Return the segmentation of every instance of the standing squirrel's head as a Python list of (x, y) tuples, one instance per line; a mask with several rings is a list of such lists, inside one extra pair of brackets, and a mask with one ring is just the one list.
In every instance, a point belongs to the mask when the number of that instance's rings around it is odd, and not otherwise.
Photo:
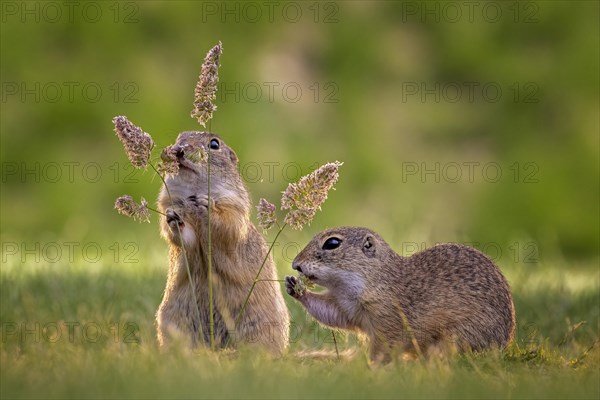
[(212, 172), (219, 173), (227, 173), (230, 175), (237, 175), (238, 158), (234, 151), (228, 146), (224, 142), (217, 134), (209, 132), (186, 131), (179, 134), (176, 143), (166, 149), (161, 156), (163, 158), (168, 154), (175, 158), (179, 166), (179, 173), (184, 175), (190, 172), (197, 175), (206, 176), (208, 156), (208, 152), (210, 152), (211, 169), (211, 178)]
[(372, 274), (369, 271), (385, 262), (387, 257), (393, 257), (394, 253), (383, 239), (376, 233), (366, 228), (352, 227), (340, 227), (327, 230), (317, 234), (301, 252), (297, 255), (292, 264), (293, 269), (297, 270), (315, 283), (331, 289), (340, 288), (349, 289), (349, 286), (354, 286), (357, 291)]
[(178, 171), (167, 176), (166, 182), (169, 188), (175, 190), (182, 185), (197, 188), (207, 188), (208, 178), (208, 163), (210, 159), (211, 191), (215, 198), (240, 196), (247, 197), (247, 193), (238, 170), (238, 158), (236, 154), (217, 134), (209, 132), (186, 131), (179, 134), (176, 143), (166, 148), (161, 155), (164, 161), (177, 163)]

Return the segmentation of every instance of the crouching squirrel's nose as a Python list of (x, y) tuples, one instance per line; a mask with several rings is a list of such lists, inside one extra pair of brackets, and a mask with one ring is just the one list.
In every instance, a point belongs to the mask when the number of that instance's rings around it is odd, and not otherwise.
[(299, 263), (295, 261), (292, 263), (292, 267), (293, 269), (298, 271), (302, 273), (303, 272), (301, 267)]

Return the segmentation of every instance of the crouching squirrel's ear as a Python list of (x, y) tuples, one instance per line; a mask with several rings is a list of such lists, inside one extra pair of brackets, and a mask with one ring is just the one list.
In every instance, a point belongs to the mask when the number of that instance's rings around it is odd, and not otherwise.
[(229, 150), (229, 155), (232, 162), (236, 165), (238, 164), (238, 158), (234, 151), (230, 149)]
[(364, 254), (368, 256), (369, 257), (374, 257), (375, 255), (375, 241), (373, 237), (369, 235), (367, 235), (364, 239), (362, 249)]

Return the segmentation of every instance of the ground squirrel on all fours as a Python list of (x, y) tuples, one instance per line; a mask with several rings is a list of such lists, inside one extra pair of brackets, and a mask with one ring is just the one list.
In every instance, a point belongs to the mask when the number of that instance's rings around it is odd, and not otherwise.
[[(237, 327), (235, 323), (268, 250), (265, 240), (250, 220), (251, 200), (238, 170), (238, 157), (216, 134), (205, 132), (182, 132), (171, 149), (178, 165), (178, 172), (165, 178), (168, 191), (163, 185), (158, 200), (158, 209), (166, 215), (161, 217), (161, 233), (169, 245), (169, 270), (164, 296), (156, 315), (159, 344), (164, 345), (172, 335), (180, 335), (197, 345), (201, 331), (204, 343), (208, 345), (210, 340), (209, 311), (209, 293), (207, 273), (208, 195), (206, 152), (210, 152), (212, 275), (215, 343), (218, 348), (224, 347), (230, 340), (232, 345), (243, 343), (257, 344), (278, 355), (287, 348), (289, 340), (289, 315), (277, 279), (275, 265), (270, 254), (267, 259), (257, 283)], [(187, 272), (182, 245), (185, 246), (200, 314), (199, 319)]]
[(297, 290), (297, 277), (286, 277), (286, 290), (301, 303), (314, 318), (325, 325), (358, 331), (367, 335), (370, 342), (370, 360), (377, 362), (389, 362), (394, 350), (416, 354), (429, 354), (436, 349), (452, 348), (461, 351), (479, 351), (484, 349), (505, 347), (513, 338), (515, 325), (514, 307), (509, 286), (499, 269), (486, 255), (475, 249), (459, 244), (441, 244), (407, 257), (400, 256), (376, 233), (366, 228), (342, 227), (327, 230), (316, 235), (294, 260), (291, 266), (313, 282), (327, 288), (323, 294)]

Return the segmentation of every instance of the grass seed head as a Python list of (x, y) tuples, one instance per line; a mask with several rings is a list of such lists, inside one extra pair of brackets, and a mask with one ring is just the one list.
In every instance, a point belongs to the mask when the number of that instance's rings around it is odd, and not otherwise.
[(191, 118), (196, 118), (199, 124), (205, 127), (207, 122), (212, 118), (214, 112), (217, 108), (213, 101), (216, 99), (217, 85), (219, 80), (218, 73), (218, 69), (220, 65), (220, 57), (222, 53), (222, 43), (220, 42), (208, 52), (201, 67), (201, 72), (195, 89), (194, 100), (194, 107), (191, 113)]
[(135, 202), (132, 197), (128, 195), (124, 195), (116, 199), (115, 204), (115, 208), (119, 213), (132, 218), (141, 222), (150, 222), (149, 217), (149, 212), (148, 205), (147, 201), (143, 198), (141, 198), (141, 202), (138, 206)]
[(277, 222), (275, 213), (276, 211), (276, 207), (265, 199), (261, 198), (257, 206), (258, 216), (259, 226), (265, 230), (269, 229)]
[(327, 163), (311, 173), (301, 178), (298, 182), (289, 184), (287, 189), (283, 193), (281, 204), (282, 209), (289, 210), (284, 221), (294, 229), (302, 229), (303, 226), (310, 223), (316, 213), (327, 198), (328, 193), (337, 181), (339, 177), (338, 169), (343, 163), (337, 161), (332, 163)]
[(311, 289), (315, 287), (315, 284), (311, 281), (305, 275), (301, 274), (297, 277), (295, 286), (293, 288), (294, 292), (299, 296), (305, 294), (307, 290)]
[(171, 145), (164, 148), (161, 153), (161, 162), (158, 163), (157, 169), (160, 174), (164, 176), (167, 175), (176, 175), (179, 170), (179, 164), (177, 154), (179, 150), (179, 145)]
[(147, 168), (152, 150), (155, 144), (151, 136), (138, 127), (133, 124), (124, 116), (117, 116), (112, 119), (115, 126), (115, 131), (120, 140), (123, 144), (127, 155), (132, 165), (137, 168), (143, 169)]
[(154, 146), (154, 141), (151, 136), (133, 124), (124, 116), (118, 116), (113, 118), (113, 124), (115, 124), (115, 130), (124, 147), (130, 162), (134, 167), (146, 169), (150, 160), (150, 155)]

